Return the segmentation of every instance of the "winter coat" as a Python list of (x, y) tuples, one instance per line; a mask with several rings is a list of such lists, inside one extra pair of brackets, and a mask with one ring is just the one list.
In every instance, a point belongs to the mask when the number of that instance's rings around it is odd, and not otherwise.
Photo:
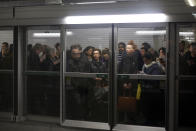
[(91, 72), (94, 73), (106, 73), (106, 67), (105, 63), (101, 62), (102, 61), (97, 62), (93, 60), (91, 63)]
[(138, 66), (137, 55), (134, 53), (130, 55), (126, 55), (122, 58), (122, 62), (120, 64), (119, 69), (119, 73), (126, 74), (137, 74), (138, 70)]
[(148, 67), (144, 65), (143, 68), (143, 72), (150, 75), (163, 75), (164, 73), (160, 66), (155, 62), (152, 62), (150, 66), (148, 66)]

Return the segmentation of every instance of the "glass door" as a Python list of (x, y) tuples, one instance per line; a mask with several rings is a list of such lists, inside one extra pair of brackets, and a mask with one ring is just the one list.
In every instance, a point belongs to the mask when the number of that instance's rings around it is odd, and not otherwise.
[(177, 67), (176, 72), (177, 80), (177, 84), (178, 102), (177, 100), (178, 106), (178, 128), (183, 129), (184, 127), (187, 131), (188, 128), (193, 129), (195, 129), (196, 119), (195, 121), (196, 114), (195, 110), (196, 110), (195, 106), (196, 92), (195, 88), (196, 72), (196, 24), (194, 23), (183, 23), (181, 24), (177, 24), (177, 40), (176, 49), (177, 49), (176, 53)]
[[(121, 25), (119, 24), (117, 28), (117, 42), (115, 46), (116, 50), (116, 62), (117, 66), (116, 83), (116, 111), (117, 129), (128, 129), (137, 128), (145, 129), (144, 126), (148, 126), (155, 127), (155, 129), (160, 128), (164, 129), (165, 125), (166, 92), (167, 88), (166, 84), (167, 76), (167, 37), (167, 29), (166, 25), (162, 24), (143, 24)], [(132, 126), (134, 125), (140, 125), (138, 126)]]
[(25, 83), (26, 91), (25, 89), (26, 97), (26, 106), (25, 104), (26, 109), (27, 119), (32, 120), (37, 120), (50, 121), (54, 119), (57, 123), (59, 121), (60, 111), (60, 94), (59, 96), (60, 88), (60, 56), (61, 52), (60, 33), (60, 28), (56, 26), (34, 26), (32, 27), (27, 27), (26, 34), (27, 36), (26, 41), (25, 70)]
[(10, 119), (13, 112), (13, 72), (14, 74), (13, 68), (14, 52), (13, 33), (13, 29), (11, 28), (0, 28), (0, 84), (1, 82), (0, 91), (0, 117)]
[(71, 26), (66, 28), (65, 35), (65, 47), (64, 54), (65, 58), (63, 59), (64, 63), (64, 74), (63, 97), (63, 125), (69, 126), (93, 128), (100, 128), (109, 129), (108, 121), (109, 111), (109, 101), (110, 89), (109, 80), (111, 49), (111, 42), (110, 38), (111, 32), (111, 26), (102, 26), (98, 27), (80, 26), (79, 28), (75, 26)]

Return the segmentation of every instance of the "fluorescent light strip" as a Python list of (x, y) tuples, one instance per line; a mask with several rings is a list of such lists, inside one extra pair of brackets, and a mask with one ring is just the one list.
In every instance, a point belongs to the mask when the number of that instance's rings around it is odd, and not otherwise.
[[(51, 38), (60, 37), (60, 33), (33, 33), (33, 37), (46, 38)], [(69, 31), (65, 33), (68, 35), (73, 35), (73, 32)]]
[(108, 23), (139, 23), (156, 22), (166, 22), (167, 20), (167, 15), (161, 13), (159, 14), (136, 14), (118, 15), (103, 15), (85, 16), (67, 16), (65, 19), (65, 24), (91, 24)]
[(98, 1), (96, 2), (84, 2), (72, 3), (69, 4), (73, 5), (80, 5), (93, 4), (106, 4), (113, 3), (117, 3), (117, 1)]
[(68, 32), (67, 30), (66, 35), (73, 35), (73, 32), (69, 31)]
[(191, 37), (185, 37), (186, 40), (195, 40), (195, 38)]
[(194, 34), (194, 32), (179, 32), (179, 36), (193, 36)]
[(33, 37), (60, 37), (60, 33), (33, 33)]
[(189, 5), (193, 7), (194, 5), (195, 7), (195, 3), (194, 0), (187, 0)]
[(136, 31), (136, 34), (139, 35), (165, 35), (166, 34), (166, 30), (158, 30), (156, 31)]

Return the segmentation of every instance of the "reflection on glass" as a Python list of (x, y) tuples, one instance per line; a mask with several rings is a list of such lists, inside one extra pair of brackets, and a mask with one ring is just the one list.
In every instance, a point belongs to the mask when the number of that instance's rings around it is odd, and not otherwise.
[(27, 79), (27, 110), (28, 114), (40, 115), (55, 116), (59, 116), (59, 107), (60, 101), (59, 90), (60, 92), (59, 77), (57, 76), (41, 76), (37, 75), (35, 76), (28, 76)]
[(42, 30), (29, 30), (28, 32), (28, 36), (27, 55), (27, 68), (28, 70), (39, 71), (59, 71), (60, 69), (60, 55), (61, 49), (59, 41), (60, 41), (60, 34), (58, 30), (46, 30), (48, 31)]
[(108, 95), (109, 89), (107, 77), (97, 77), (96, 79), (86, 78), (67, 77), (65, 78), (66, 82), (66, 109), (66, 119), (77, 120), (91, 121), (100, 122), (108, 122)]
[(164, 81), (146, 80), (133, 80), (127, 79), (123, 77), (121, 79), (121, 76), (118, 80), (118, 96), (117, 100), (118, 104), (117, 103), (118, 115), (118, 122), (124, 124), (138, 125), (153, 126), (164, 126), (165, 118), (165, 85)]

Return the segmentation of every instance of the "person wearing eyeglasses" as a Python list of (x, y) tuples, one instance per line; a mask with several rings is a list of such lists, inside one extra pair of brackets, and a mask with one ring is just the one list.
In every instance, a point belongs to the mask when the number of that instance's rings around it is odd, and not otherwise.
[[(67, 93), (66, 97), (67, 105), (66, 112), (67, 110), (67, 117), (72, 120), (87, 120), (89, 115), (88, 115), (90, 111), (89, 110), (89, 98), (91, 94), (91, 90), (88, 78), (72, 77), (71, 76), (69, 80), (66, 80), (65, 88)], [(72, 45), (70, 51), (70, 55), (67, 59), (66, 71), (69, 72), (88, 73), (90, 72), (90, 64), (88, 60), (83, 56), (82, 51), (82, 47), (79, 45)]]

